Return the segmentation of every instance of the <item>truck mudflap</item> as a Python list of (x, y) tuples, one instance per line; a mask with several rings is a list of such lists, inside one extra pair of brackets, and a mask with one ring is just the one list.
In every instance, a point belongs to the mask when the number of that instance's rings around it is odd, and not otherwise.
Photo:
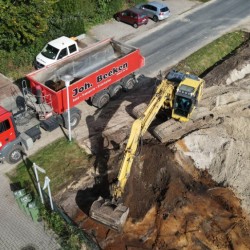
[(89, 216), (95, 220), (117, 231), (122, 231), (123, 226), (126, 221), (129, 212), (129, 208), (120, 203), (121, 204), (117, 204), (114, 202), (104, 200), (101, 196), (95, 201), (94, 201), (90, 209)]

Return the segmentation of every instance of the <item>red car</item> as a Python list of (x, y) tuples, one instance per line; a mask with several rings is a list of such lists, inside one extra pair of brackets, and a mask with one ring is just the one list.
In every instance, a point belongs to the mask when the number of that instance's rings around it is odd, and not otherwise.
[(121, 21), (132, 25), (134, 28), (138, 28), (138, 26), (145, 25), (148, 23), (148, 18), (146, 14), (142, 11), (139, 9), (135, 8), (131, 8), (117, 13), (114, 16), (114, 17), (117, 21)]

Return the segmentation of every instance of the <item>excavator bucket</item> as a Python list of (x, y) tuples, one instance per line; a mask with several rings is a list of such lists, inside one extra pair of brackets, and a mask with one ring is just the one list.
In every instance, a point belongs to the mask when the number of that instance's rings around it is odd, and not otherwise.
[(117, 231), (122, 231), (123, 226), (127, 218), (130, 209), (122, 204), (116, 204), (110, 201), (105, 200), (101, 197), (100, 197), (95, 201), (94, 201), (90, 209), (89, 213), (90, 217), (99, 222)]

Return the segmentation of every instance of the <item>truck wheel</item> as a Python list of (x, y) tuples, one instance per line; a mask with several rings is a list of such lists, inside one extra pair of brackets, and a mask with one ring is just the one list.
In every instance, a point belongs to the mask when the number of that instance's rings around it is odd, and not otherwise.
[[(70, 113), (70, 121), (71, 129), (74, 129), (79, 123), (81, 119), (81, 118), (80, 114), (76, 113), (72, 113), (71, 115)], [(69, 129), (67, 116), (64, 121), (64, 127), (67, 129)]]
[(98, 93), (93, 96), (92, 101), (92, 105), (98, 108), (101, 108), (105, 106), (110, 100), (110, 98), (109, 94), (105, 91), (102, 91)]
[(76, 113), (73, 113), (71, 116), (70, 124), (72, 129), (74, 129), (79, 123), (81, 119), (81, 118), (80, 114)]
[(122, 89), (122, 86), (119, 84), (113, 84), (115, 85), (111, 85), (108, 90), (109, 90), (110, 97), (114, 99), (119, 97), (121, 93)]
[(22, 158), (22, 157), (24, 150), (22, 146), (20, 145), (15, 145), (9, 152), (7, 155), (6, 160), (9, 164), (14, 164), (21, 160)]
[(135, 84), (136, 84), (136, 80), (132, 77), (128, 79), (127, 80), (127, 81), (123, 83), (123, 88), (126, 92), (134, 88)]

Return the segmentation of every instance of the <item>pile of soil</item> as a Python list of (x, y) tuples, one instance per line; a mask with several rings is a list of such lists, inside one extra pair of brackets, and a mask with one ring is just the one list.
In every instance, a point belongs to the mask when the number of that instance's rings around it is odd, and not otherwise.
[[(198, 170), (192, 166), (192, 162), (187, 166), (187, 160), (183, 161), (186, 165), (180, 165), (175, 158), (175, 153), (162, 144), (150, 141), (143, 145), (140, 155), (136, 157), (133, 166), (130, 177), (127, 184), (125, 194), (125, 204), (129, 207), (130, 211), (127, 221), (124, 226), (122, 233), (110, 230), (105, 226), (94, 221), (89, 218), (79, 209), (73, 218), (77, 224), (95, 238), (102, 249), (220, 249), (250, 249), (250, 225), (246, 219), (241, 207), (239, 201), (234, 195), (232, 191), (217, 184), (213, 181), (206, 171), (202, 171)], [(120, 159), (122, 154), (118, 154), (112, 161), (117, 163)], [(118, 169), (118, 164), (114, 164), (114, 176)]]
[[(174, 153), (162, 145), (147, 144), (143, 147), (141, 156), (137, 160), (133, 169), (132, 177), (129, 181), (129, 189), (125, 196), (129, 198), (130, 218), (124, 229), (124, 233), (122, 237), (126, 239), (122, 249), (129, 249), (129, 247), (135, 247), (140, 249), (235, 249), (239, 246), (242, 249), (249, 249), (250, 245), (250, 226), (245, 220), (239, 201), (230, 190), (219, 186), (210, 178), (206, 171), (198, 171), (189, 165), (189, 173), (174, 160)], [(115, 249), (115, 240), (114, 243), (104, 247)]]

